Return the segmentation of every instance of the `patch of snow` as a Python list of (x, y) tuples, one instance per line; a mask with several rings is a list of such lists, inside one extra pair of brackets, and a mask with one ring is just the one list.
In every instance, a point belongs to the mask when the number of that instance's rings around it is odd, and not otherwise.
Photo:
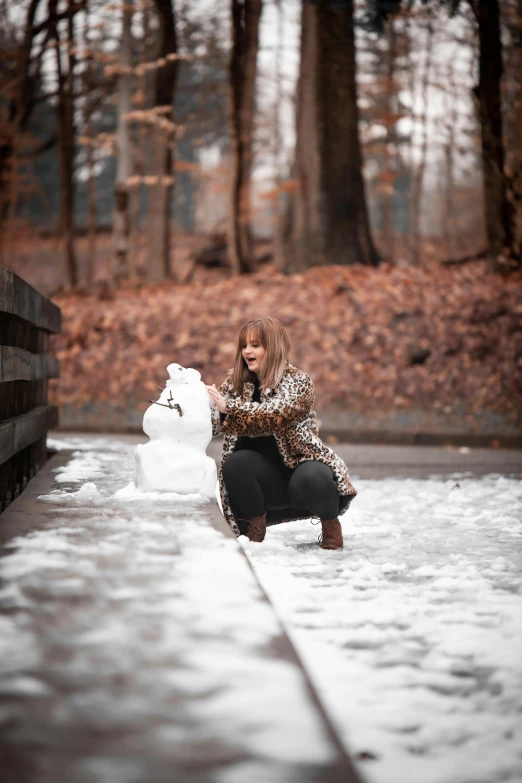
[(519, 481), (495, 475), (474, 479), (459, 474), (460, 488), (454, 488), (456, 476), (425, 480), (403, 479), (357, 480), (358, 496), (342, 520), (344, 550), (325, 552), (316, 545), (317, 529), (307, 521), (270, 527), (262, 545), (239, 539), (260, 580), (284, 622), (351, 754), (370, 753), (375, 759), (358, 763), (370, 783), (491, 783), (499, 780), (519, 783), (522, 779), (522, 547), (522, 488)]
[(130, 481), (127, 485), (116, 492), (111, 498), (118, 500), (158, 501), (167, 502), (175, 500), (188, 505), (207, 503), (209, 499), (200, 493), (192, 493), (162, 492), (146, 491), (136, 487), (134, 481)]
[(30, 677), (24, 677), (20, 676), (9, 680), (4, 680), (0, 682), (0, 697), (25, 696), (35, 697), (36, 696), (46, 696), (50, 693), (50, 689), (46, 685), (40, 681)]
[(99, 453), (115, 451), (117, 452), (121, 451), (123, 443), (117, 436), (111, 437), (103, 436), (95, 434), (82, 436), (68, 436), (66, 433), (55, 436), (48, 436), (46, 442), (47, 448), (57, 451), (67, 450), (80, 451), (93, 451)]
[(213, 783), (245, 783), (245, 781), (251, 781), (257, 783), (303, 783), (303, 772), (298, 773), (289, 766), (282, 769), (280, 765), (269, 765), (259, 762), (252, 761), (248, 762), (241, 762), (232, 766), (232, 768), (226, 768), (217, 772), (213, 777)]

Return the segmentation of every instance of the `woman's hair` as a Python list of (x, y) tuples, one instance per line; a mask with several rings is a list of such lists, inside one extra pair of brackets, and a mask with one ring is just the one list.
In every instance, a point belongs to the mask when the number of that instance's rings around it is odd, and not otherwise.
[(234, 389), (238, 394), (243, 394), (243, 383), (254, 380), (255, 374), (248, 367), (242, 355), (242, 349), (249, 337), (256, 339), (265, 349), (265, 354), (258, 375), (262, 389), (277, 387), (283, 375), (288, 362), (288, 356), (290, 349), (290, 340), (283, 324), (276, 318), (266, 316), (261, 318), (247, 322), (240, 330), (234, 366), (232, 372), (232, 381)]

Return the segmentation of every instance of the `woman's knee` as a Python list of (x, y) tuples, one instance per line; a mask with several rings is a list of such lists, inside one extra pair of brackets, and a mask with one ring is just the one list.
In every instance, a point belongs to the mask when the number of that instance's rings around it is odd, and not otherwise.
[(313, 492), (335, 484), (335, 477), (331, 468), (324, 463), (314, 460), (302, 462), (295, 470), (291, 480), (291, 484), (300, 490), (305, 490), (308, 488)]
[(289, 485), (289, 494), (294, 504), (305, 503), (308, 507), (311, 501), (325, 495), (334, 497), (338, 495), (335, 478), (332, 469), (324, 463), (317, 461), (307, 461), (302, 463), (297, 467), (292, 476)]
[(226, 484), (238, 479), (253, 478), (259, 470), (259, 455), (255, 452), (246, 449), (234, 452), (226, 459), (223, 465), (223, 478)]

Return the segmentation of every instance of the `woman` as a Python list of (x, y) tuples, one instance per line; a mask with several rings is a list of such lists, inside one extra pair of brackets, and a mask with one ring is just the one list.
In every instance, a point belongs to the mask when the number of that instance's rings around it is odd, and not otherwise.
[(338, 516), (346, 511), (356, 492), (351, 482), (346, 465), (319, 437), (314, 406), (315, 394), (311, 377), (288, 362), (290, 343), (286, 330), (277, 318), (265, 317), (245, 323), (240, 332), (234, 366), (221, 386), (206, 386), (212, 401), (213, 435), (225, 434), (219, 477), (219, 484), (224, 516), (237, 535), (246, 534), (251, 541), (262, 542), (268, 525), (316, 516), (321, 520), (322, 530), (319, 542), (322, 549), (338, 549), (343, 547), (342, 531)]

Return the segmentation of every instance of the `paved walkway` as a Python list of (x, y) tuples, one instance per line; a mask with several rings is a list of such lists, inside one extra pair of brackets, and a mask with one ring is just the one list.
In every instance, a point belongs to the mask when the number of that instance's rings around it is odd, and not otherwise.
[(5, 557), (0, 560), (0, 760), (2, 783), (271, 783), (349, 783), (356, 780), (348, 760), (293, 649), (234, 537), (228, 531), (216, 506), (195, 498), (163, 497), (130, 502), (117, 501), (113, 494), (131, 478), (133, 444), (98, 439), (94, 449), (59, 453), (2, 515), (0, 528)]
[(522, 486), (519, 479), (495, 474), (476, 477), (465, 472), (439, 478), (356, 477), (355, 469), (351, 477), (359, 493), (342, 521), (345, 544), (343, 552), (323, 553), (315, 543), (318, 530), (307, 520), (269, 528), (262, 546), (239, 538), (305, 662), (347, 748), (362, 763), (368, 783), (522, 783)]
[[(521, 783), (522, 635), (522, 535), (521, 452), (510, 450), (393, 446), (334, 446), (349, 466), (359, 494), (344, 519), (345, 551), (325, 553), (316, 546), (317, 528), (306, 521), (270, 528), (262, 546), (239, 541), (306, 666), (305, 671), (215, 505), (165, 496), (124, 503), (113, 497), (131, 478), (133, 448), (145, 438), (60, 435), (61, 446), (79, 451), (59, 454), (0, 518), (0, 538), (7, 556), (0, 563), (0, 737), (0, 766), (8, 771), (8, 783), (263, 783), (350, 781), (354, 778), (346, 753), (353, 753), (361, 777), (371, 783)], [(221, 445), (214, 441), (210, 451), (217, 459)], [(54, 467), (55, 489), (50, 490), (49, 471)]]

